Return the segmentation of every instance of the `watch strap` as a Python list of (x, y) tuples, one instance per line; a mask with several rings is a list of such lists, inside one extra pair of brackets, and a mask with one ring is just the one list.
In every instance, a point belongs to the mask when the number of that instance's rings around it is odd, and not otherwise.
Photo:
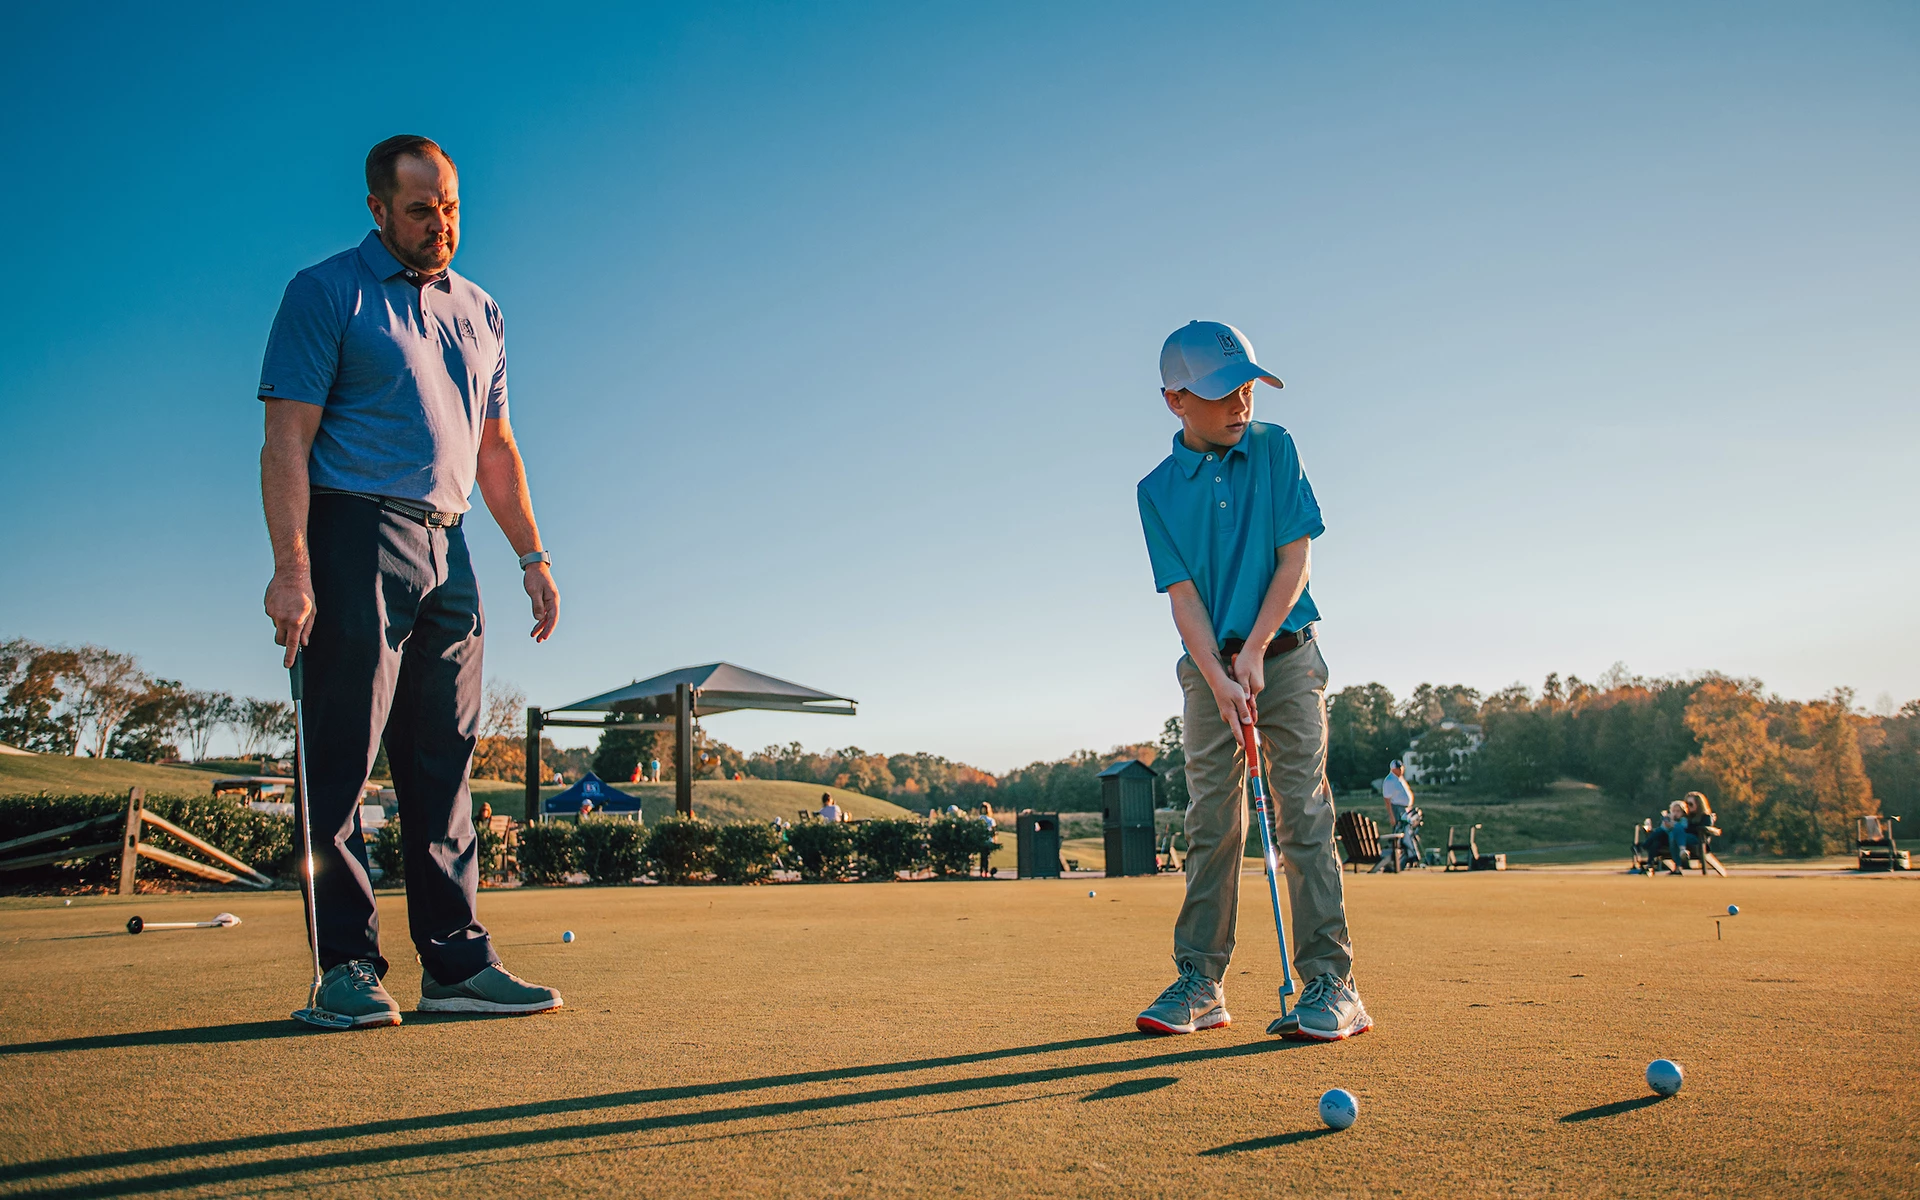
[(519, 556), (519, 563), (523, 570), (535, 564), (551, 564), (550, 554), (543, 550), (537, 550)]

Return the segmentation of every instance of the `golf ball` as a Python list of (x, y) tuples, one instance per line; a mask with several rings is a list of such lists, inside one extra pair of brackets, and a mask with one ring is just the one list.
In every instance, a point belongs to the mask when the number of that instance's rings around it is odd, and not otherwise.
[(1357, 1118), (1357, 1101), (1347, 1090), (1335, 1088), (1326, 1092), (1319, 1100), (1319, 1115), (1326, 1126), (1336, 1130), (1343, 1130), (1351, 1126)]
[(1091, 890), (1087, 893), (1089, 898), (1094, 898), (1097, 893)]
[(1740, 911), (1738, 906), (1733, 904), (1727, 905), (1727, 911), (1728, 915), (1738, 915), (1739, 911)]
[(563, 932), (562, 941), (565, 943), (572, 943), (575, 939), (575, 934), (571, 930)]
[(1653, 1091), (1662, 1096), (1671, 1096), (1677, 1093), (1682, 1087), (1684, 1076), (1680, 1065), (1670, 1060), (1660, 1059), (1651, 1063), (1646, 1070), (1647, 1083)]

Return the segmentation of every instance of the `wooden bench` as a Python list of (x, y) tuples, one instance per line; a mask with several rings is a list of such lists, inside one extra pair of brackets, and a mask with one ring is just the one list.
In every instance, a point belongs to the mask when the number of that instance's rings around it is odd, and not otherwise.
[(1384, 859), (1377, 825), (1371, 818), (1361, 813), (1349, 812), (1337, 814), (1336, 834), (1347, 863), (1357, 873), (1360, 865), (1377, 865)]

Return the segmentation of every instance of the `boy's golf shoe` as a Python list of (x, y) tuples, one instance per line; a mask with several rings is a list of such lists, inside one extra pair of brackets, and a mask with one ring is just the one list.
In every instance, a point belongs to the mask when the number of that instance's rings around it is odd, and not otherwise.
[(1202, 975), (1189, 963), (1182, 962), (1177, 979), (1136, 1020), (1137, 1029), (1145, 1033), (1161, 1035), (1190, 1033), (1205, 1029), (1229, 1026), (1231, 1018), (1224, 1004), (1223, 989), (1219, 983)]
[(1329, 972), (1317, 976), (1306, 984), (1292, 1015), (1297, 1018), (1297, 1028), (1282, 1035), (1292, 1040), (1311, 1041), (1337, 1041), (1366, 1032), (1373, 1025), (1351, 981), (1339, 979)]
[(356, 960), (336, 965), (324, 972), (316, 1003), (317, 1009), (346, 1018), (352, 1028), (398, 1025), (402, 1020), (400, 1008), (382, 986), (375, 965), (366, 961)]
[(453, 985), (441, 985), (427, 971), (422, 974), (422, 992), (417, 1011), (425, 1012), (514, 1015), (535, 1013), (560, 1008), (563, 1003), (561, 995), (554, 989), (531, 984), (519, 978), (498, 964), (493, 964), (463, 982)]

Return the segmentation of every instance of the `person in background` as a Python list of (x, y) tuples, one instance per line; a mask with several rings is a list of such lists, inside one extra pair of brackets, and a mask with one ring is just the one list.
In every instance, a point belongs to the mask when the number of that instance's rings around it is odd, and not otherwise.
[(658, 759), (653, 759), (648, 762), (649, 781), (656, 783), (660, 782), (661, 772), (661, 765)]
[(840, 822), (843, 818), (842, 810), (834, 801), (830, 793), (822, 793), (822, 805), (817, 815), (823, 822), (834, 823)]
[(1675, 802), (1681, 811), (1678, 815), (1680, 819), (1673, 832), (1674, 852), (1672, 856), (1680, 869), (1684, 870), (1686, 854), (1704, 859), (1706, 839), (1721, 832), (1714, 826), (1715, 817), (1704, 794), (1696, 791), (1687, 793), (1681, 801)]
[(1661, 820), (1661, 829), (1666, 835), (1665, 851), (1670, 873), (1678, 874), (1684, 872), (1684, 838), (1686, 819), (1685, 802), (1677, 799), (1669, 805)]
[(1383, 795), (1389, 807), (1393, 828), (1398, 829), (1405, 823), (1408, 811), (1414, 804), (1413, 793), (1405, 778), (1404, 764), (1400, 759), (1391, 760), (1388, 776), (1382, 782)]
[(581, 801), (579, 815), (582, 820), (588, 817), (593, 813), (595, 805), (590, 797), (583, 797)]

